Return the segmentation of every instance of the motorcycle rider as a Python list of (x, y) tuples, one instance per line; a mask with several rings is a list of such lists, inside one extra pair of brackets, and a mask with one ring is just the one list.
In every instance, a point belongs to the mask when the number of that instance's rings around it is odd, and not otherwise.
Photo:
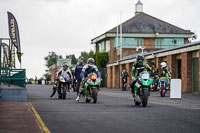
[(162, 71), (161, 75), (167, 77), (168, 81), (168, 86), (167, 84), (169, 90), (170, 88), (171, 74), (171, 70), (170, 69), (167, 65), (166, 62), (161, 62), (160, 66), (161, 66)]
[(138, 101), (140, 101), (139, 94), (139, 89), (136, 85), (138, 84), (137, 79), (137, 78), (141, 72), (148, 70), (149, 70), (150, 72), (151, 68), (148, 64), (144, 62), (144, 56), (142, 55), (138, 55), (136, 59), (137, 61), (133, 64), (132, 69), (132, 81), (130, 85), (131, 89), (132, 96), (135, 97), (136, 101), (140, 102)]
[[(58, 78), (62, 75), (65, 79), (69, 74), (71, 80), (72, 78), (73, 80), (73, 78), (70, 68), (69, 70), (69, 66), (66, 61), (65, 63), (64, 61), (63, 65), (64, 66), (60, 68), (57, 74), (57, 78)], [(58, 87), (60, 88), (61, 87), (59, 83)], [(69, 85), (68, 88), (70, 87)]]
[(80, 94), (83, 92), (85, 83), (87, 80), (88, 79), (86, 79), (89, 73), (95, 72), (97, 74), (97, 78), (101, 78), (101, 74), (98, 70), (97, 66), (95, 64), (94, 66), (95, 60), (93, 58), (89, 58), (87, 61), (87, 64), (85, 65), (84, 66), (82, 69), (81, 75), (82, 79), (82, 84), (78, 95), (76, 99), (76, 101), (79, 101), (80, 97)]
[(81, 75), (82, 69), (84, 65), (83, 64), (83, 60), (80, 60), (79, 63), (75, 68), (75, 77), (77, 81), (76, 89), (77, 95), (78, 97), (80, 86), (82, 79)]
[(59, 76), (62, 75), (63, 77), (67, 77), (65, 76), (70, 75), (71, 80), (72, 78), (72, 74), (68, 67), (69, 67), (67, 63), (65, 62), (64, 62), (62, 67), (56, 72), (56, 79), (53, 86), (53, 92), (50, 97), (53, 97), (55, 95), (57, 87), (60, 88), (61, 87), (59, 83)]

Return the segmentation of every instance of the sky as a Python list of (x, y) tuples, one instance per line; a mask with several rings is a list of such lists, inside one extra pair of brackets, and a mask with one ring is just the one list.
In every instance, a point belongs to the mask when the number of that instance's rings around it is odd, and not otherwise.
[[(74, 53), (77, 59), (80, 55), (81, 51), (87, 51), (94, 50), (94, 46), (90, 43), (92, 39), (102, 34), (116, 26), (120, 21), (119, 17), (121, 11), (121, 23), (135, 15), (135, 5), (138, 0), (0, 0), (0, 38), (9, 38), (7, 11), (11, 12), (16, 18), (18, 23), (22, 53), (24, 53), (22, 57), (22, 68), (26, 69), (27, 78), (42, 77), (46, 69), (44, 57), (47, 56), (50, 51), (54, 51), (59, 55), (65, 56)], [(143, 4), (143, 11), (150, 15), (177, 26), (186, 30), (190, 30), (196, 33), (198, 37), (196, 41), (198, 41), (200, 37), (200, 20), (199, 16), (200, 10), (200, 0), (166, 0), (161, 2), (161, 0), (140, 0)], [(17, 68), (20, 68), (18, 61), (16, 57), (16, 62)]]

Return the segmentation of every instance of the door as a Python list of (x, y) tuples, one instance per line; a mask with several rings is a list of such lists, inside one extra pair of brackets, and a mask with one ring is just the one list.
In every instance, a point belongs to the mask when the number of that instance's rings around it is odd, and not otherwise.
[(178, 62), (177, 68), (178, 66), (177, 70), (178, 68), (177, 74), (177, 78), (180, 79), (181, 79), (181, 60), (177, 60)]
[(199, 88), (198, 85), (199, 87), (199, 64), (198, 60), (200, 59), (197, 58), (193, 58), (192, 63), (192, 72), (193, 70), (192, 75), (192, 82), (193, 92), (198, 92)]

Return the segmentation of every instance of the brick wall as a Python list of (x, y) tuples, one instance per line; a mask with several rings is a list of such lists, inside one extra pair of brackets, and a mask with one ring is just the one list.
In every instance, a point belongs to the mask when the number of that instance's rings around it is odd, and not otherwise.
[(112, 88), (115, 88), (116, 86), (116, 81), (117, 83), (116, 76), (116, 66), (112, 66)]
[(184, 38), (184, 44), (189, 43), (189, 42), (188, 38)]
[(156, 63), (155, 61), (156, 67), (157, 69), (158, 67), (158, 75), (160, 75), (162, 71), (160, 67), (160, 63), (164, 60), (163, 59), (162, 57), (156, 57)]
[(181, 54), (181, 61), (182, 63), (181, 67), (182, 83), (182, 91), (185, 92), (192, 92), (192, 53), (190, 52), (185, 52)]
[(144, 46), (147, 50), (149, 48), (152, 49), (150, 48), (155, 48), (155, 38), (144, 38)]
[(177, 64), (176, 55), (168, 55), (167, 58), (167, 64), (171, 70), (172, 74), (172, 78), (177, 78)]
[(117, 51), (114, 47), (114, 38), (110, 38), (110, 51), (108, 52), (109, 58), (109, 63), (115, 62), (121, 58), (119, 57), (121, 56), (117, 55)]
[(200, 49), (199, 51), (199, 94), (200, 92)]
[(127, 81), (128, 86), (131, 82), (132, 75), (131, 77), (132, 73), (132, 63), (127, 63), (126, 65), (126, 69), (129, 75)]
[(119, 73), (120, 81), (119, 80), (120, 85), (119, 83), (120, 88), (122, 88), (122, 74), (121, 74), (123, 70), (123, 66), (121, 63), (119, 67), (120, 67), (119, 70), (120, 75)]
[(123, 48), (122, 53), (122, 57), (128, 56), (134, 54), (138, 53), (137, 52), (135, 48)]
[(107, 67), (107, 88), (112, 88), (112, 67)]
[[(115, 62), (119, 60), (120, 60), (120, 55), (117, 55), (117, 51), (114, 47), (114, 38), (110, 38), (110, 51), (108, 52), (109, 58), (109, 63)], [(155, 48), (155, 39), (153, 38), (145, 38), (144, 40), (144, 44), (145, 50), (143, 51), (149, 52), (153, 51), (160, 50), (160, 49)], [(137, 51), (136, 52), (136, 48), (123, 48), (122, 51), (122, 57), (123, 57), (139, 53), (141, 53), (141, 50)]]

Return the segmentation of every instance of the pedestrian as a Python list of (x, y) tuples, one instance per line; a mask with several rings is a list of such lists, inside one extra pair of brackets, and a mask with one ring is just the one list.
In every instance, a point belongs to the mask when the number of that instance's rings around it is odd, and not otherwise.
[(75, 77), (77, 81), (76, 88), (77, 96), (78, 96), (81, 82), (82, 80), (81, 74), (83, 66), (84, 66), (83, 61), (84, 60), (80, 60), (79, 63), (75, 68)]
[(127, 77), (129, 76), (127, 70), (126, 72), (126, 68), (124, 68), (121, 74), (122, 79), (121, 77), (122, 81), (122, 91), (126, 91), (127, 81)]
[(153, 86), (152, 91), (157, 91), (157, 88), (159, 79), (158, 72), (158, 68), (156, 68), (154, 63), (152, 63), (151, 76), (151, 77), (153, 80)]

